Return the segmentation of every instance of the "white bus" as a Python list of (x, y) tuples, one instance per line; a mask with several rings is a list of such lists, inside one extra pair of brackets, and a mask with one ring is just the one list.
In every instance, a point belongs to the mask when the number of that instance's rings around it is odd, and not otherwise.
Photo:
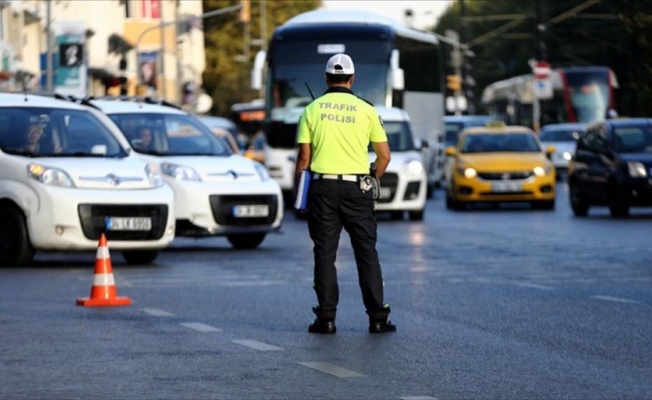
[(415, 137), (419, 141), (424, 163), (428, 172), (428, 198), (436, 186), (441, 183), (445, 155), (443, 147), (444, 131), (444, 69), (441, 45), (434, 34), (409, 28), (389, 18), (363, 11), (339, 10), (317, 10), (304, 13), (292, 18), (275, 30), (270, 41), (269, 50), (257, 53), (252, 76), (252, 88), (265, 90), (265, 119), (263, 127), (267, 143), (265, 158), (270, 175), (278, 181), (285, 193), (292, 193), (296, 152), (296, 136), (297, 124), (304, 107), (327, 90), (324, 75), (324, 68), (327, 61), (334, 53), (347, 53), (352, 57), (357, 72), (352, 92), (377, 106), (402, 108), (409, 113)]

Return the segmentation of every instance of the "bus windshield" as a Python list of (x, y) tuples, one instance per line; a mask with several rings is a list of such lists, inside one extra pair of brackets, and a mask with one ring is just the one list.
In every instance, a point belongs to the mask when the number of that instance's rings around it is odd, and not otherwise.
[[(274, 84), (274, 107), (303, 107), (312, 101), (308, 86), (315, 97), (322, 95), (327, 88), (324, 78), (324, 61), (319, 63), (285, 64), (276, 65), (273, 78)], [(357, 96), (361, 97), (374, 104), (384, 105), (387, 85), (388, 66), (384, 64), (369, 64), (359, 63), (354, 60), (356, 72), (352, 90)]]
[(589, 72), (581, 72), (567, 71), (566, 76), (568, 87), (567, 89), (569, 94), (572, 109), (575, 114), (577, 122), (582, 123), (604, 120), (610, 103), (610, 96), (609, 77), (607, 73), (603, 71)]

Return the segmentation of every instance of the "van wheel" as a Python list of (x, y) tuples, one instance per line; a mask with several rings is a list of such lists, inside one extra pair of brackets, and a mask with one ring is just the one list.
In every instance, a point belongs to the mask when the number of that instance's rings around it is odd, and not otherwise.
[(124, 260), (130, 265), (147, 265), (152, 264), (159, 254), (159, 250), (123, 250), (122, 253)]
[(571, 207), (574, 214), (579, 217), (584, 217), (588, 215), (589, 207), (588, 203), (582, 196), (577, 187), (575, 183), (571, 182), (569, 183), (570, 189), (570, 193), (569, 195)]
[(227, 235), (227, 238), (234, 248), (239, 249), (251, 249), (255, 248), (260, 245), (263, 241), (267, 233), (257, 233), (255, 234), (237, 234)]
[(16, 207), (8, 205), (0, 205), (0, 266), (23, 266), (28, 264), (33, 260), (34, 252), (30, 242), (24, 216)]

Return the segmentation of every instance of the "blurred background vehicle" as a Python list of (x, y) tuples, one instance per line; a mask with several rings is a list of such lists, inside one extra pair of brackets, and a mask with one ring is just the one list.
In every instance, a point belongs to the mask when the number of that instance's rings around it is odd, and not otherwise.
[(479, 126), (483, 126), (494, 119), (488, 115), (449, 115), (444, 117), (445, 128), (446, 132), (445, 139), (445, 147), (456, 146), (459, 135), (462, 130), (468, 127)]
[(230, 149), (236, 154), (240, 153), (240, 147), (238, 143), (238, 129), (234, 122), (226, 118), (214, 116), (197, 116), (198, 119), (211, 129), (215, 136), (225, 141)]
[[(31, 263), (36, 251), (96, 251), (101, 234), (105, 234), (113, 249), (120, 250), (129, 264), (149, 264), (156, 259), (160, 251), (169, 245), (174, 238), (174, 199), (172, 190), (165, 184), (158, 164), (144, 161), (129, 150), (129, 145), (112, 122), (97, 110), (50, 97), (22, 94), (0, 94), (0, 265), (22, 266)], [(30, 146), (25, 146), (29, 129)]]
[(539, 139), (543, 147), (552, 146), (556, 149), (551, 155), (551, 160), (557, 171), (557, 178), (563, 177), (566, 173), (571, 159), (575, 151), (576, 141), (585, 130), (585, 124), (575, 123), (564, 123), (560, 124), (550, 124), (543, 127), (539, 132)]
[(589, 125), (578, 140), (574, 156), (569, 166), (568, 179), (570, 202), (574, 215), (582, 217), (587, 215), (591, 206), (608, 206), (612, 217), (627, 217), (631, 206), (652, 206), (652, 119), (646, 118), (607, 119), (602, 122)]
[(243, 155), (248, 158), (259, 162), (265, 165), (265, 149), (266, 141), (264, 133), (261, 130), (245, 141), (243, 139), (241, 146), (241, 150)]
[(446, 205), (448, 209), (463, 210), (468, 203), (491, 202), (529, 202), (533, 208), (553, 210), (555, 206), (555, 191), (556, 187), (555, 168), (547, 157), (555, 149), (549, 148), (544, 152), (535, 133), (530, 128), (522, 126), (507, 126), (503, 123), (491, 123), (484, 127), (471, 127), (462, 131), (457, 147), (449, 147), (446, 152), (453, 160), (447, 173), (446, 196)]
[[(410, 220), (417, 221), (423, 220), (427, 193), (427, 175), (419, 151), (415, 144), (409, 117), (406, 111), (397, 108), (375, 107), (383, 121), (384, 127), (388, 138), (392, 159), (385, 173), (380, 180), (381, 188), (380, 197), (376, 203), (376, 210), (380, 212), (385, 211), (390, 212), (392, 219), (402, 219), (406, 211)], [(370, 144), (370, 161), (376, 159)]]
[[(271, 178), (264, 166), (233, 152), (203, 123), (191, 114), (165, 103), (157, 103), (153, 100), (135, 98), (130, 101), (91, 100), (90, 105), (99, 108), (109, 116), (131, 142), (135, 151), (146, 160), (160, 164), (165, 181), (174, 189), (175, 197), (176, 236), (197, 238), (213, 236), (225, 236), (235, 249), (253, 249), (261, 244), (268, 233), (278, 232), (282, 225), (284, 204), (279, 184)], [(149, 126), (155, 132), (152, 149), (141, 149), (133, 139), (134, 131), (141, 126)]]

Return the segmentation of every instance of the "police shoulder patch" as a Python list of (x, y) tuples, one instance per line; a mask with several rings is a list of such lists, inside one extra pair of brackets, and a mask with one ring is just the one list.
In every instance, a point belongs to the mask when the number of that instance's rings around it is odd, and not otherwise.
[(384, 127), (384, 123), (382, 118), (380, 115), (378, 116), (379, 120), (381, 126)]

